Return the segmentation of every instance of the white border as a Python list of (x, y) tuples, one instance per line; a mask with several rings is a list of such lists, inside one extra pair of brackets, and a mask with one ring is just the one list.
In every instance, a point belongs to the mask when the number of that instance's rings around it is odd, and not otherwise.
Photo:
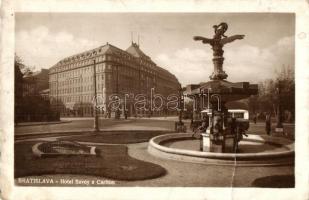
[[(308, 138), (309, 130), (308, 126), (309, 118), (308, 111), (309, 61), (309, 0), (303, 0), (239, 0), (235, 1), (231, 0), (184, 0), (180, 1), (156, 0), (95, 0), (91, 1), (77, 0), (18, 0), (14, 2), (10, 0), (0, 0), (1, 6), (1, 22), (0, 87), (0, 120), (1, 144), (1, 177), (0, 188), (4, 199), (117, 199), (201, 199), (205, 200), (216, 199), (288, 199), (309, 199), (308, 189), (309, 185), (309, 159)], [(112, 188), (97, 187), (93, 188), (63, 187), (15, 187), (13, 180), (13, 144), (14, 128), (13, 124), (14, 90), (13, 72), (14, 52), (14, 12), (296, 12), (296, 35), (295, 39), (296, 55), (296, 123), (296, 184), (296, 189), (268, 189), (246, 188), (181, 188), (177, 187), (169, 188), (153, 188), (149, 187), (143, 188), (132, 187)], [(304, 40), (297, 36), (302, 33), (306, 33)]]

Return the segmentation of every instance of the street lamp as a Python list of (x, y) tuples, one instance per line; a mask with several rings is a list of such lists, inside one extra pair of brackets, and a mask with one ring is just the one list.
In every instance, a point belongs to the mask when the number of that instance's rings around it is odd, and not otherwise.
[[(59, 112), (58, 109), (58, 71), (56, 67), (56, 109), (57, 115), (58, 117), (58, 112)], [(60, 114), (59, 114), (59, 118), (60, 118)]]
[(182, 124), (182, 117), (183, 105), (181, 105), (185, 102), (184, 101), (182, 94), (182, 89), (180, 86), (179, 93), (179, 124)]
[[(116, 76), (116, 90), (117, 98), (118, 102), (120, 100), (119, 97), (119, 65), (117, 65), (116, 68), (117, 71), (115, 72), (117, 73)], [(117, 106), (115, 113), (115, 119), (120, 119), (120, 113), (119, 106)]]
[(79, 112), (80, 110), (80, 114), (83, 118), (83, 109), (82, 105), (83, 99), (82, 101), (83, 93), (83, 89), (82, 80), (83, 82), (82, 73), (79, 77), (80, 83), (79, 88), (80, 86), (79, 91), (80, 95), (79, 99), (80, 103), (79, 107), (80, 106)]
[(95, 99), (94, 105), (95, 103), (94, 110), (94, 132), (98, 132), (99, 130), (98, 118), (97, 111), (97, 97), (96, 82), (96, 61), (94, 58), (93, 64), (94, 62), (93, 72), (94, 70), (93, 74), (93, 78), (94, 82), (93, 80), (94, 88), (94, 101)]
[(178, 106), (179, 114), (179, 121), (177, 122), (175, 122), (175, 131), (178, 132), (186, 132), (186, 128), (183, 122), (182, 121), (182, 115), (183, 109), (184, 99), (182, 93), (182, 89), (180, 85), (179, 92), (179, 102), (178, 100), (179, 104)]
[(281, 133), (285, 132), (283, 130), (282, 120), (281, 113), (281, 96), (280, 98), (281, 94), (281, 81), (278, 81), (277, 88), (276, 87), (277, 99), (277, 122), (275, 130), (276, 133)]

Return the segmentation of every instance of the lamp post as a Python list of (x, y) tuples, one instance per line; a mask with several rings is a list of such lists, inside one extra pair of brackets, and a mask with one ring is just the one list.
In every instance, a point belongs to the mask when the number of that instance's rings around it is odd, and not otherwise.
[[(56, 107), (57, 117), (58, 115), (58, 71), (56, 68)], [(60, 113), (59, 115), (59, 121), (60, 119)]]
[(183, 106), (184, 100), (182, 94), (182, 89), (180, 86), (179, 93), (179, 124), (180, 124), (184, 123), (182, 121), (182, 119)]
[[(116, 69), (116, 92), (117, 96), (116, 96), (118, 101), (120, 101), (119, 96), (119, 67), (117, 64)], [(119, 107), (118, 105), (115, 111), (115, 119), (120, 119), (120, 112)]]
[(276, 90), (277, 94), (277, 105), (278, 103), (277, 108), (277, 122), (275, 130), (276, 133), (281, 133), (285, 132), (283, 130), (282, 120), (281, 113), (281, 96), (280, 98), (281, 94), (281, 82), (279, 79)]
[(82, 105), (83, 101), (82, 96), (83, 98), (83, 87), (82, 82), (83, 78), (82, 80), (82, 73), (80, 76), (80, 89), (79, 87), (80, 96), (79, 101), (80, 99), (80, 114), (83, 118), (83, 109)]
[(175, 122), (175, 131), (178, 132), (186, 132), (186, 128), (182, 120), (182, 115), (183, 109), (184, 99), (182, 93), (182, 89), (180, 85), (179, 92), (179, 99), (178, 103), (179, 103), (178, 107), (179, 113), (179, 118), (178, 122)]
[(95, 104), (94, 107), (94, 132), (98, 132), (99, 130), (98, 118), (97, 111), (97, 97), (96, 82), (96, 61), (94, 58), (93, 65), (94, 63), (93, 72), (94, 70), (93, 74), (93, 78), (94, 90), (94, 98), (95, 102), (93, 103)]

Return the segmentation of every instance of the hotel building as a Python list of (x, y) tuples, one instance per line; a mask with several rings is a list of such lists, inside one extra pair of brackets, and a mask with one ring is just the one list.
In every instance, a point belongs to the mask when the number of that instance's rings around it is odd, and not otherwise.
[[(132, 42), (131, 46), (125, 51), (107, 43), (106, 45), (62, 59), (49, 69), (49, 84), (51, 105), (61, 113), (61, 116), (92, 116), (94, 111), (94, 105), (95, 89), (96, 89), (98, 105), (103, 105), (103, 109), (98, 110), (98, 114), (113, 115), (116, 113), (110, 108), (111, 96), (115, 95), (119, 96), (121, 100), (121, 108), (119, 113), (125, 113), (129, 116), (136, 115), (154, 115), (173, 114), (164, 109), (158, 111), (142, 110), (136, 111), (134, 107), (134, 97), (138, 94), (146, 95), (148, 103), (151, 93), (151, 88), (154, 88), (154, 92), (165, 97), (172, 94), (178, 94), (180, 84), (175, 76), (166, 70), (158, 66), (152, 61), (150, 57), (143, 53), (137, 44)], [(126, 112), (124, 112), (124, 108), (123, 104), (125, 95), (127, 95), (126, 104)]]

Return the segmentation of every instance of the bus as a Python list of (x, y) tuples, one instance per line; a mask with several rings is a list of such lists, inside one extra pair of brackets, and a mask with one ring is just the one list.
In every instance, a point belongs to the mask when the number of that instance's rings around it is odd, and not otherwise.
[(233, 117), (237, 119), (242, 119), (249, 120), (249, 114), (248, 110), (240, 109), (228, 109), (228, 113), (229, 113), (231, 117)]
[[(235, 119), (240, 119), (249, 120), (249, 114), (248, 110), (240, 109), (228, 109), (229, 116), (232, 117), (237, 118)], [(210, 111), (206, 109), (206, 110), (201, 111), (202, 117), (202, 119), (204, 115), (208, 115), (206, 114)]]

